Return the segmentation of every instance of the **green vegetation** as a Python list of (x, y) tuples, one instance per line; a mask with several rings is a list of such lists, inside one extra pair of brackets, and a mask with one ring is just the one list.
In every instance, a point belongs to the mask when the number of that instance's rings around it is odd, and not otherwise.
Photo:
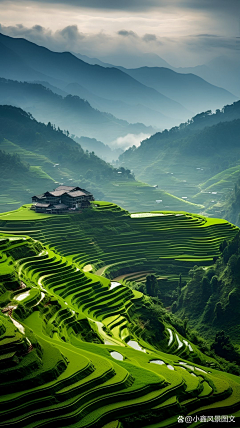
[(96, 199), (106, 199), (114, 202), (131, 211), (155, 209), (161, 204), (161, 209), (179, 209), (198, 212), (202, 209), (202, 205), (190, 204), (159, 189), (144, 183), (135, 180), (130, 170), (123, 167), (115, 168), (99, 158), (92, 152), (84, 152), (80, 145), (67, 136), (70, 134), (66, 130), (66, 134), (50, 123), (46, 125), (38, 122), (29, 114), (20, 109), (9, 106), (0, 106), (0, 150), (5, 152), (4, 157), (6, 164), (0, 185), (0, 212), (9, 211), (9, 204), (14, 209), (31, 202), (31, 197), (35, 194), (41, 194), (45, 191), (50, 191), (60, 183), (68, 185), (72, 183), (90, 191)]
[(234, 188), (231, 192), (226, 202), (223, 207), (223, 216), (227, 218), (235, 224), (239, 226), (240, 224), (240, 179), (239, 177), (235, 183)]
[[(112, 203), (94, 202), (93, 207), (80, 214), (57, 216), (47, 216), (30, 211), (28, 205), (15, 211), (2, 214), (0, 218), (0, 304), (2, 312), (0, 316), (0, 368), (2, 392), (0, 399), (1, 417), (0, 426), (36, 427), (40, 426), (97, 427), (144, 427), (177, 424), (178, 414), (231, 414), (237, 417), (239, 406), (239, 377), (221, 371), (221, 361), (216, 358), (214, 352), (202, 353), (200, 340), (191, 341), (186, 322), (178, 322), (177, 318), (167, 312), (157, 298), (151, 298), (116, 281), (115, 275), (125, 271), (131, 272), (153, 270), (157, 273), (158, 269), (179, 270), (179, 262), (183, 272), (195, 263), (207, 265), (220, 254), (219, 246), (231, 255), (225, 242), (235, 236), (239, 229), (223, 220), (215, 220), (185, 213), (159, 212), (132, 215)], [(155, 293), (159, 279), (158, 275), (146, 274), (147, 280), (146, 287)], [(97, 274), (102, 267), (106, 267), (104, 272), (111, 280)], [(183, 285), (182, 275), (177, 275), (179, 284)], [(89, 264), (96, 273), (89, 273)]]
[(214, 113), (209, 111), (199, 114), (189, 121), (171, 129), (158, 133), (143, 141), (139, 147), (132, 146), (119, 157), (119, 165), (130, 168), (135, 174), (138, 180), (146, 181), (153, 185), (158, 185), (166, 191), (187, 201), (204, 205), (204, 213), (210, 216), (224, 217), (231, 221), (236, 221), (240, 210), (234, 206), (232, 210), (225, 205), (228, 198), (240, 176), (239, 164), (240, 158), (239, 144), (240, 126), (240, 100), (230, 106), (225, 106), (222, 111), (218, 110)]
[[(240, 269), (240, 239), (238, 234), (231, 240), (224, 241), (220, 246), (221, 255), (217, 259), (214, 265), (206, 269), (196, 266), (189, 273), (192, 277), (182, 289), (180, 294), (177, 299), (175, 307), (176, 315), (189, 318), (190, 325), (198, 330), (210, 342), (220, 342), (216, 335), (223, 330), (226, 332), (230, 340), (239, 347), (240, 339), (238, 324), (240, 301), (239, 289)], [(232, 361), (240, 361), (240, 354), (232, 358), (233, 350), (226, 353), (217, 353)], [(219, 349), (217, 344), (213, 349)], [(231, 346), (228, 343), (227, 347)]]

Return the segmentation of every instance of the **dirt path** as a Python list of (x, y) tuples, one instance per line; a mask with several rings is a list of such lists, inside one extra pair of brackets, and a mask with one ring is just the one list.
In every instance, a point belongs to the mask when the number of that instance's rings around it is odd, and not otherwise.
[(101, 276), (107, 268), (111, 266), (111, 264), (104, 266), (99, 269), (93, 273), (96, 275)]

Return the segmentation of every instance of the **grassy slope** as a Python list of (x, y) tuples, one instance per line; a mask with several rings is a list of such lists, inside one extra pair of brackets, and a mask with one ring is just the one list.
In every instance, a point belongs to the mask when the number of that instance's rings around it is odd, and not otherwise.
[[(92, 192), (96, 198), (100, 198), (107, 199), (119, 204), (129, 211), (155, 209), (161, 204), (161, 208), (174, 209), (193, 210), (198, 213), (201, 210), (202, 206), (198, 204), (191, 204), (173, 196), (159, 189), (132, 179), (123, 178), (121, 174), (112, 174), (110, 166), (101, 161), (101, 165), (96, 165), (95, 160), (96, 156), (86, 155), (85, 163), (81, 163), (81, 176), (77, 169), (71, 169), (71, 165), (64, 165), (64, 161), (59, 165), (57, 156), (49, 158), (41, 153), (37, 150), (33, 151), (11, 141), (5, 139), (0, 142), (0, 149), (8, 153), (13, 154), (17, 153), (23, 161), (31, 165), (31, 174), (18, 176), (14, 174), (8, 177), (7, 184), (2, 181), (2, 187), (0, 195), (0, 211), (3, 212), (9, 209), (8, 204), (13, 203), (13, 208), (17, 208), (23, 204), (31, 202), (31, 197), (35, 194), (40, 194), (44, 191), (48, 190), (52, 190), (57, 182), (67, 184), (71, 184), (71, 182), (86, 188)], [(155, 200), (162, 200), (159, 204)]]
[[(183, 124), (168, 131), (156, 134), (141, 143), (138, 148), (131, 148), (121, 155), (120, 159), (125, 167), (132, 168), (139, 180), (146, 180), (151, 184), (157, 184), (169, 192), (179, 197), (185, 196), (187, 200), (205, 205), (205, 209), (212, 216), (219, 216), (224, 213), (221, 208), (229, 192), (229, 188), (233, 187), (231, 181), (236, 182), (239, 176), (239, 160), (240, 156), (238, 144), (239, 138), (239, 101), (231, 106), (227, 106), (222, 113), (197, 115), (189, 124)], [(207, 181), (211, 181), (211, 188), (209, 188)], [(231, 117), (238, 120), (229, 121)], [(232, 112), (235, 116), (228, 115)]]
[[(239, 407), (239, 381), (237, 377), (214, 370), (211, 366), (217, 364), (211, 358), (203, 355), (196, 346), (187, 341), (159, 316), (158, 322), (160, 335), (157, 342), (147, 343), (144, 332), (147, 327), (139, 326), (134, 315), (137, 309), (143, 307), (148, 311), (148, 300), (140, 293), (132, 292), (128, 287), (121, 285), (111, 289), (109, 279), (81, 271), (81, 266), (102, 259), (102, 263), (109, 262), (115, 248), (114, 259), (121, 261), (127, 257), (134, 268), (134, 261), (131, 254), (131, 245), (135, 242), (134, 250), (139, 258), (143, 247), (146, 259), (154, 258), (150, 243), (157, 243), (160, 235), (176, 236), (179, 246), (173, 255), (170, 244), (167, 248), (164, 238), (157, 246), (157, 255), (163, 248), (170, 261), (177, 256), (176, 251), (182, 257), (180, 246), (185, 247), (186, 258), (190, 260), (194, 253), (199, 262), (205, 262), (206, 255), (215, 255), (217, 251), (216, 241), (236, 233), (235, 228), (223, 221), (206, 220), (200, 216), (185, 214), (175, 216), (168, 213), (162, 215), (130, 217), (128, 213), (109, 203), (99, 203), (97, 208), (76, 216), (46, 216), (30, 212), (27, 207), (1, 215), (1, 228), (4, 232), (0, 239), (1, 307), (5, 306), (7, 313), (19, 322), (15, 331), (23, 342), (22, 348), (12, 345), (19, 360), (7, 372), (12, 374), (14, 388), (0, 398), (1, 418), (0, 426), (22, 426), (26, 427), (49, 426), (54, 422), (54, 426), (97, 427), (118, 419), (124, 427), (139, 426), (146, 427), (150, 424), (165, 421), (165, 426), (176, 423), (178, 414), (192, 414), (235, 413)], [(12, 340), (9, 330), (12, 325), (6, 316), (0, 316), (0, 334), (8, 338), (3, 342), (5, 349)], [(20, 370), (34, 363), (36, 368), (30, 374), (32, 389), (28, 389), (28, 373)], [(136, 342), (145, 353), (132, 349), (129, 339)], [(196, 240), (200, 232), (205, 250), (199, 252), (199, 244)], [(26, 234), (41, 238), (43, 245), (26, 237)], [(20, 387), (16, 389), (16, 373), (22, 373)], [(122, 362), (114, 359), (112, 352), (118, 352), (123, 358)], [(184, 237), (187, 229), (191, 232), (191, 242)], [(33, 344), (26, 353), (23, 346), (30, 346), (25, 337)], [(37, 376), (38, 370), (42, 373), (42, 385)], [(79, 256), (72, 261), (73, 252), (77, 250)], [(2, 390), (6, 392), (4, 380), (1, 376)], [(162, 364), (149, 364), (150, 361), (158, 361)], [(52, 350), (52, 344), (61, 354)], [(37, 402), (37, 413), (33, 404)], [(119, 239), (123, 234), (124, 243)], [(143, 245), (148, 239), (148, 247)], [(11, 305), (16, 308), (11, 312)]]

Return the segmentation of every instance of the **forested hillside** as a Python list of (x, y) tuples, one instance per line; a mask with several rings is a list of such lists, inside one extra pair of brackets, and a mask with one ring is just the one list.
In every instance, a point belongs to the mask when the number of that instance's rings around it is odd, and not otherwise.
[[(0, 34), (0, 54), (5, 57), (5, 61), (0, 64), (0, 75), (5, 78), (22, 81), (45, 81), (64, 90), (69, 84), (73, 84), (70, 91), (74, 95), (80, 95), (74, 91), (82, 90), (86, 93), (90, 92), (90, 96), (99, 104), (111, 111), (118, 103), (121, 109), (115, 110), (114, 114), (120, 113), (120, 117), (126, 119), (126, 111), (130, 122), (135, 122), (137, 117), (141, 117), (137, 121), (147, 118), (147, 122), (160, 128), (178, 123), (182, 120), (186, 120), (192, 113), (179, 103), (160, 93), (154, 89), (142, 84), (124, 72), (116, 68), (105, 68), (98, 65), (91, 65), (81, 60), (69, 52), (55, 52), (21, 38), (13, 38)], [(151, 110), (153, 115), (152, 122), (150, 116)]]
[[(18, 108), (10, 106), (0, 106), (0, 150), (13, 154), (18, 154), (22, 162), (29, 163), (32, 174), (29, 186), (25, 184), (28, 177), (17, 176), (13, 174), (10, 177), (7, 171), (8, 185), (3, 187), (0, 202), (2, 212), (30, 202), (33, 195), (48, 190), (52, 190), (59, 183), (68, 184), (73, 183), (92, 192), (96, 199), (107, 199), (118, 203), (127, 209), (134, 211), (146, 209), (153, 209), (158, 206), (156, 200), (162, 200), (164, 206), (188, 210), (193, 207), (197, 210), (201, 209), (200, 205), (191, 205), (161, 190), (135, 180), (130, 170), (123, 167), (115, 168), (98, 157), (92, 152), (85, 152), (78, 143), (74, 141), (59, 128), (57, 130), (50, 122), (46, 125), (38, 122), (29, 114)], [(39, 176), (46, 178), (46, 182), (39, 181)], [(2, 173), (2, 184), (5, 177), (5, 173)]]
[[(216, 260), (214, 265), (206, 269), (196, 266), (189, 272), (191, 279), (183, 287), (178, 290), (178, 296), (173, 306), (173, 312), (181, 317), (183, 316), (189, 318), (189, 325), (197, 329), (208, 340), (214, 341), (215, 335), (223, 330), (230, 338), (233, 343), (240, 349), (240, 334), (238, 326), (239, 311), (240, 305), (240, 290), (239, 286), (240, 274), (240, 236), (239, 232), (233, 240), (224, 240), (220, 247), (221, 255)], [(221, 355), (233, 362), (234, 361), (240, 364), (240, 355), (229, 352), (232, 350), (227, 345), (228, 340), (226, 338), (226, 347), (222, 349)], [(194, 299), (190, 298), (194, 295)]]
[(137, 134), (142, 133), (151, 134), (155, 131), (152, 127), (148, 127), (140, 123), (131, 124), (124, 120), (119, 119), (108, 113), (105, 113), (93, 108), (85, 98), (83, 99), (76, 95), (65, 94), (67, 96), (62, 96), (45, 87), (41, 84), (15, 81), (0, 78), (0, 104), (5, 104), (20, 107), (29, 112), (38, 120), (45, 123), (51, 122), (62, 129), (67, 129), (79, 137), (84, 136), (97, 138), (107, 142), (111, 142), (119, 137), (132, 133)]
[(239, 147), (240, 127), (240, 101), (226, 107), (222, 111), (218, 111), (214, 114), (209, 111), (198, 115), (188, 122), (177, 127), (156, 134), (141, 143), (138, 148), (134, 147), (129, 149), (120, 156), (120, 164), (132, 169), (138, 179), (145, 180), (152, 184), (156, 184), (170, 192), (189, 201), (201, 203), (205, 206), (205, 213), (216, 216), (221, 216), (225, 209), (224, 205), (229, 194), (233, 190), (234, 184), (240, 176), (240, 151)]

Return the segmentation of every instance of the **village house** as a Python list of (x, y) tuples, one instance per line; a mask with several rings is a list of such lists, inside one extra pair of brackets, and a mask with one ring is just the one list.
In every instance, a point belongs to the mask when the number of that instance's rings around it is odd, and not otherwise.
[(33, 196), (32, 199), (33, 204), (32, 209), (40, 213), (44, 213), (59, 214), (69, 212), (73, 212), (90, 206), (90, 201), (94, 201), (93, 195), (89, 192), (79, 187), (61, 185), (54, 190), (50, 192), (48, 191), (41, 195)]

